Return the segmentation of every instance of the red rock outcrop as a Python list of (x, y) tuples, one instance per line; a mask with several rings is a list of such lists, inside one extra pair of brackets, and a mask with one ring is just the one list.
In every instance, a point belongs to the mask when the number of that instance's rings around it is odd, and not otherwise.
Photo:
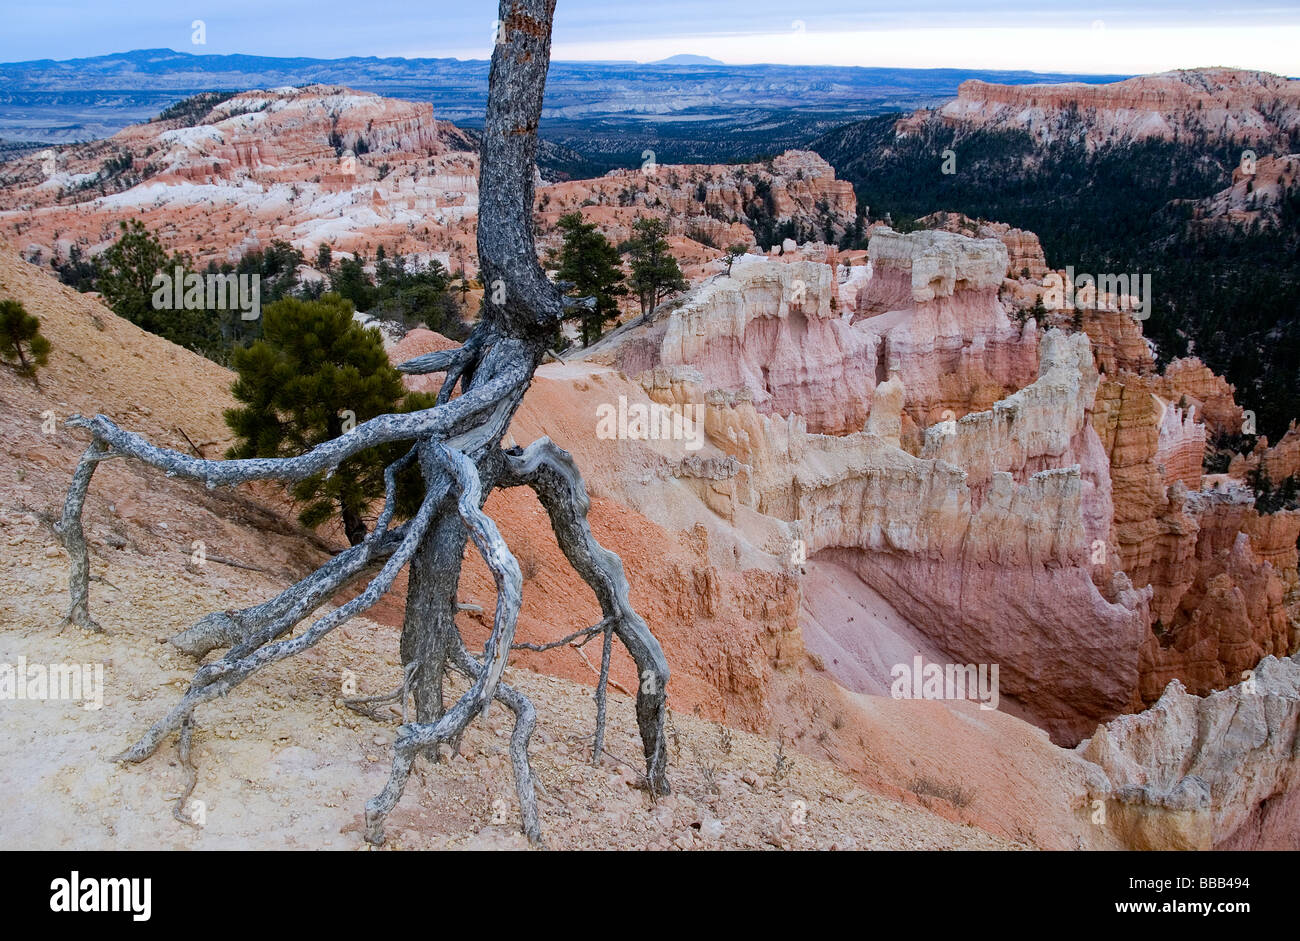
[[(755, 246), (753, 227), (762, 216), (794, 223), (797, 230), (817, 238), (840, 238), (856, 219), (857, 203), (851, 183), (836, 179), (834, 168), (812, 151), (787, 151), (766, 162), (737, 165), (661, 165), (648, 161), (644, 167), (615, 170), (597, 179), (556, 183), (540, 189), (537, 198), (538, 215), (542, 221), (542, 247), (559, 246), (554, 224), (562, 214), (579, 210), (587, 221), (597, 223), (605, 235), (616, 244), (631, 237), (633, 223), (641, 216), (664, 218), (672, 235), (688, 237), (721, 253), (734, 244)], [(771, 247), (758, 246), (765, 254)]]
[(1292, 476), (1300, 475), (1300, 430), (1293, 421), (1277, 445), (1270, 446), (1266, 437), (1260, 436), (1255, 446), (1249, 454), (1238, 454), (1233, 457), (1228, 472), (1230, 477), (1237, 480), (1247, 480), (1255, 472), (1262, 469), (1272, 486), (1278, 486)]
[(1264, 655), (1284, 656), (1294, 649), (1290, 624), (1299, 610), (1291, 587), (1295, 582), (1295, 538), (1300, 535), (1300, 513), (1293, 511), (1261, 516), (1255, 508), (1253, 495), (1240, 486), (1219, 478), (1203, 491), (1199, 460), (1203, 452), (1204, 427), (1153, 392), (1162, 379), (1129, 375), (1102, 383), (1092, 418), (1105, 452), (1109, 455), (1114, 511), (1113, 537), (1122, 567), (1134, 584), (1152, 586), (1151, 625), (1142, 642), (1139, 694), (1133, 708), (1156, 701), (1171, 680), (1178, 678), (1198, 695), (1227, 686)]
[[(386, 98), (341, 87), (313, 86), (239, 93), (199, 116), (130, 126), (105, 142), (74, 146), (61, 152), (52, 175), (31, 186), (38, 161), (14, 167), (0, 189), (0, 225), (43, 251), (43, 258), (66, 255), (74, 243), (90, 256), (116, 239), (118, 219), (139, 217), (170, 249), (190, 252), (199, 263), (222, 262), (277, 238), (291, 243), (312, 257), (323, 242), (340, 252), (373, 251), (381, 242), (392, 252), (437, 259), (452, 268), (473, 257), (478, 161), (469, 138), (451, 123), (435, 120), (430, 104)], [(126, 162), (127, 168), (105, 175), (104, 161)]]
[(1243, 410), (1235, 401), (1235, 390), (1230, 384), (1195, 357), (1186, 357), (1171, 361), (1155, 381), (1154, 390), (1168, 401), (1178, 403), (1184, 399), (1196, 409), (1196, 415), (1207, 425), (1207, 436), (1211, 438), (1224, 434), (1237, 435), (1242, 431)]
[[(303, 251), (311, 262), (321, 243), (340, 253), (373, 255), (380, 244), (391, 254), (437, 261), (454, 271), (476, 272), (477, 154), (470, 138), (453, 124), (435, 119), (431, 106), (328, 85), (242, 92), (198, 115), (131, 126), (110, 139), (61, 150), (53, 167), (40, 155), (12, 161), (0, 172), (0, 228), (42, 261), (67, 257), (74, 245), (90, 257), (113, 243), (121, 218), (140, 218), (171, 250), (188, 252), (201, 264), (236, 260), (244, 252), (282, 239)], [(688, 275), (698, 278), (720, 269), (722, 253), (733, 244), (754, 245), (753, 225), (760, 216), (813, 236), (839, 238), (857, 218), (852, 184), (836, 179), (833, 168), (812, 151), (789, 151), (762, 163), (739, 166), (659, 166), (617, 171), (599, 179), (538, 186), (536, 198), (543, 250), (560, 244), (553, 224), (563, 212), (579, 210), (615, 243), (628, 239), (635, 218), (650, 214), (670, 221), (672, 250)]]

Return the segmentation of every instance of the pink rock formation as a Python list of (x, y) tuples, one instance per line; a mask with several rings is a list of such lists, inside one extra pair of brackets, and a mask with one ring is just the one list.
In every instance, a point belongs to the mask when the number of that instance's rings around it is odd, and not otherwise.
[(920, 218), (916, 221), (928, 228), (948, 231), (974, 238), (982, 239), (995, 238), (1002, 241), (1007, 250), (1008, 258), (1006, 277), (1012, 279), (1023, 278), (1038, 281), (1049, 271), (1040, 241), (1035, 233), (1013, 227), (1005, 223), (975, 220), (960, 213), (941, 211)]
[(1158, 421), (1158, 434), (1155, 461), (1166, 485), (1179, 481), (1190, 490), (1195, 491), (1201, 489), (1202, 471), (1206, 440), (1206, 426), (1196, 419), (1196, 407), (1191, 405), (1182, 410), (1176, 404), (1160, 401), (1161, 415)]
[(1183, 399), (1196, 408), (1197, 414), (1207, 427), (1207, 438), (1225, 434), (1238, 435), (1242, 430), (1243, 410), (1235, 401), (1233, 387), (1223, 378), (1215, 374), (1196, 357), (1175, 359), (1168, 364), (1154, 386), (1156, 393), (1169, 401), (1177, 403)]
[[(75, 146), (61, 153), (55, 174), (46, 179), (36, 158), (7, 168), (0, 185), (0, 224), (42, 248), (45, 258), (66, 254), (73, 243), (91, 255), (115, 239), (119, 218), (139, 217), (173, 249), (190, 252), (199, 262), (220, 261), (281, 238), (313, 257), (318, 244), (328, 243), (340, 252), (370, 251), (382, 242), (391, 251), (437, 258), (451, 268), (473, 256), (478, 164), (469, 139), (452, 124), (435, 120), (430, 104), (385, 98), (340, 87), (312, 86), (241, 93), (194, 119), (180, 118), (129, 127), (107, 141)], [(131, 169), (106, 179), (97, 175), (105, 159), (128, 157)]]
[[(1278, 139), (1300, 128), (1300, 82), (1264, 72), (1209, 67), (1147, 75), (1109, 84), (998, 85), (970, 79), (959, 86), (958, 97), (936, 112), (943, 122), (954, 125), (1023, 129), (1045, 142), (1059, 139), (1066, 133), (1078, 133), (1077, 114), (1086, 116), (1083, 142), (1090, 148), (1102, 143), (1153, 138), (1166, 139), (1203, 133), (1211, 139), (1247, 143)], [(920, 111), (902, 122), (902, 129), (929, 117)]]
[(832, 306), (834, 284), (829, 265), (799, 261), (786, 264), (745, 259), (733, 266), (732, 276), (711, 281), (666, 318), (655, 362), (668, 366), (689, 364), (701, 373), (704, 389), (747, 390), (758, 411), (779, 415), (798, 414), (820, 432), (834, 435), (862, 429), (877, 379), (876, 348), (880, 339), (866, 328), (852, 325)]
[(1008, 266), (1006, 246), (994, 239), (973, 239), (941, 231), (921, 231), (905, 235), (879, 228), (868, 242), (873, 274), (859, 291), (854, 324), (864, 324), (885, 339), (878, 357), (885, 363), (897, 360), (902, 381), (908, 392), (908, 414), (921, 427), (944, 418), (947, 410), (955, 417), (975, 408), (987, 407), (996, 399), (1031, 382), (1037, 370), (1037, 332), (1031, 323), (1022, 328), (1012, 323), (997, 296)]
[[(10, 231), (43, 260), (67, 256), (74, 245), (91, 257), (115, 240), (122, 217), (140, 218), (171, 250), (188, 252), (200, 263), (234, 261), (244, 252), (282, 239), (303, 251), (311, 262), (322, 243), (339, 253), (373, 254), (381, 243), (390, 254), (437, 261), (453, 271), (475, 272), (478, 158), (471, 140), (451, 123), (435, 120), (431, 105), (330, 86), (249, 91), (217, 104), (202, 115), (131, 126), (108, 140), (67, 148), (50, 176), (41, 158), (31, 157), (5, 164), (0, 174), (0, 231)], [(670, 220), (673, 252), (688, 275), (697, 279), (720, 269), (723, 252), (735, 243), (753, 247), (756, 204), (777, 223), (792, 221), (800, 231), (823, 238), (827, 219), (838, 239), (857, 217), (852, 184), (836, 179), (833, 168), (812, 151), (789, 151), (764, 163), (739, 166), (658, 166), (616, 171), (600, 179), (539, 186), (536, 199), (542, 225), (541, 250), (559, 247), (554, 223), (562, 213), (579, 209), (616, 243), (627, 239), (637, 216), (653, 215)], [(106, 161), (125, 161), (126, 169), (107, 176), (99, 172)], [(756, 201), (759, 186), (771, 197)]]
[(1094, 545), (1110, 523), (1106, 462), (1088, 417), (1097, 379), (1086, 337), (1052, 333), (1044, 340), (1039, 379), (994, 409), (929, 429), (921, 458), (902, 452), (889, 437), (897, 428), (905, 393), (897, 377), (877, 388), (869, 431), (838, 437), (810, 434), (800, 418), (778, 420), (759, 415), (745, 402), (711, 402), (707, 422), (710, 438), (751, 468), (753, 509), (793, 523), (807, 553), (850, 569), (937, 647), (959, 662), (1000, 663), (1003, 695), (1060, 741), (1075, 741), (1099, 720), (1124, 710), (1137, 684), (1137, 647), (1147, 621), (1145, 592), (1133, 591), (1121, 574), (1106, 598), (1093, 582)]

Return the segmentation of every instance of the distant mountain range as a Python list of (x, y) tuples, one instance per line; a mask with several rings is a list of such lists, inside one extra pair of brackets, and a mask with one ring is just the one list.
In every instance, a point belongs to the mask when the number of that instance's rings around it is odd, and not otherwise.
[[(1126, 77), (937, 69), (930, 70), (778, 65), (727, 65), (699, 56), (685, 55), (647, 64), (611, 62), (552, 62), (541, 134), (555, 143), (582, 152), (592, 163), (572, 170), (587, 173), (627, 164), (649, 147), (661, 162), (736, 159), (795, 146), (839, 124), (883, 113), (937, 104), (955, 96), (960, 83), (972, 78), (1008, 84), (1069, 81), (1104, 82)], [(245, 55), (195, 55), (163, 48), (87, 58), (0, 63), (0, 140), (57, 143), (101, 138), (153, 116), (171, 104), (198, 91), (267, 88), (315, 83), (346, 86), (394, 97), (432, 102), (437, 116), (471, 128), (480, 123), (486, 99), (489, 62), (480, 60), (355, 57), (338, 59), (282, 58)]]

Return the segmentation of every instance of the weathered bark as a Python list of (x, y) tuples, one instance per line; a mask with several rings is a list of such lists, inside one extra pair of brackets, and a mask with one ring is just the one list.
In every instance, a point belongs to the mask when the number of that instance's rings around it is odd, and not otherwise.
[[(410, 414), (380, 416), (295, 458), (210, 461), (157, 447), (101, 416), (70, 419), (69, 424), (89, 430), (93, 439), (74, 477), (59, 528), (72, 560), (70, 621), (91, 629), (87, 587), (89, 569), (80, 517), (93, 469), (105, 457), (132, 457), (177, 476), (203, 480), (210, 487), (269, 479), (296, 481), (330, 469), (364, 449), (400, 440), (414, 443), (407, 455), (387, 468), (385, 505), (370, 534), (276, 597), (241, 611), (213, 612), (172, 638), (173, 645), (199, 658), (223, 646), (226, 654), (199, 668), (179, 703), (118, 759), (141, 762), (178, 729), (186, 752), (196, 707), (233, 689), (256, 671), (307, 649), (388, 591), (402, 566), (411, 565), (400, 651), (404, 678), (399, 692), (352, 703), (401, 700), (404, 717), (408, 691), (415, 703), (415, 717), (398, 728), (389, 782), (366, 806), (366, 840), (381, 843), (384, 819), (401, 797), (413, 762), (422, 754), (436, 759), (441, 744), (457, 747), (467, 725), (497, 699), (516, 715), (510, 750), (525, 835), (538, 843), (541, 833), (527, 748), (536, 720), (536, 710), (523, 694), (502, 681), (523, 596), (519, 566), (483, 506), (493, 487), (528, 484), (546, 508), (566, 557), (592, 588), (605, 614), (602, 623), (575, 636), (604, 632), (594, 757), (602, 750), (611, 636), (618, 636), (637, 665), (640, 681), (636, 705), (650, 792), (667, 793), (664, 738), (668, 668), (659, 644), (629, 604), (627, 581), (618, 557), (596, 544), (586, 520), (588, 500), (572, 458), (543, 438), (524, 452), (499, 446), (560, 321), (562, 300), (537, 263), (532, 228), (536, 135), (547, 71), (554, 0), (501, 0), (502, 34), (493, 56), (481, 164), (478, 248), (488, 300), (481, 322), (461, 349), (427, 354), (398, 366), (407, 373), (446, 372), (435, 407)], [(492, 631), (480, 658), (467, 652), (455, 621), (462, 559), (471, 540), (495, 579), (497, 599)], [(410, 521), (392, 528), (398, 471), (417, 461), (425, 487), (420, 509)], [(346, 585), (365, 575), (373, 576), (362, 592), (291, 639), (281, 638)], [(451, 667), (468, 676), (471, 686), (450, 708), (444, 701), (446, 671)]]
[[(587, 519), (589, 501), (580, 474), (570, 455), (543, 437), (518, 453), (504, 452), (507, 468), (502, 477), (501, 486), (524, 484), (532, 488), (548, 513), (559, 544), (570, 563), (592, 589), (600, 603), (605, 620), (625, 646), (637, 666), (639, 681), (636, 709), (647, 766), (647, 783), (652, 793), (668, 793), (664, 729), (667, 709), (666, 689), (670, 671), (658, 641), (630, 605), (627, 579), (619, 556), (601, 547), (592, 534)], [(602, 684), (607, 680), (607, 671), (602, 668)]]
[(70, 572), (69, 576), (71, 603), (63, 624), (70, 623), (87, 630), (98, 632), (103, 630), (89, 615), (88, 588), (90, 577), (89, 559), (81, 517), (90, 482), (98, 463), (106, 457), (106, 450), (99, 439), (94, 439), (87, 448), (80, 460), (67, 494), (61, 518), (55, 527), (62, 540), (70, 560)]

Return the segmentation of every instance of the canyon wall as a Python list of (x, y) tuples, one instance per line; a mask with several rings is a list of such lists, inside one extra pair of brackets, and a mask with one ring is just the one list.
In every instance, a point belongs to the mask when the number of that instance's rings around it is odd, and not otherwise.
[(1002, 688), (1035, 722), (1063, 741), (1075, 740), (1127, 706), (1137, 682), (1137, 651), (1146, 623), (1146, 592), (1135, 591), (1120, 574), (1105, 598), (1093, 581), (1093, 545), (1109, 525), (1109, 500), (1104, 457), (1089, 420), (1089, 407), (1098, 380), (1085, 337), (1051, 333), (1044, 339), (1039, 380), (989, 411), (931, 427), (920, 458), (899, 449), (897, 437), (905, 390), (897, 375), (878, 387), (868, 430), (838, 437), (810, 433), (802, 419), (761, 416), (745, 399), (711, 399), (706, 420), (709, 438), (749, 468), (749, 498), (758, 512), (786, 520), (807, 554), (830, 559), (850, 568), (948, 655), (963, 662), (1000, 663)]
[[(1066, 83), (1047, 85), (1014, 85), (994, 84), (972, 79), (960, 84), (957, 97), (937, 111), (940, 120), (953, 125), (1025, 130), (1042, 142), (1078, 140), (1091, 148), (1103, 143), (1203, 134), (1214, 140), (1263, 143), (1300, 130), (1300, 81), (1258, 71), (1213, 68), (1170, 71), (1107, 84)], [(923, 120), (926, 112), (919, 112), (907, 120)]]

